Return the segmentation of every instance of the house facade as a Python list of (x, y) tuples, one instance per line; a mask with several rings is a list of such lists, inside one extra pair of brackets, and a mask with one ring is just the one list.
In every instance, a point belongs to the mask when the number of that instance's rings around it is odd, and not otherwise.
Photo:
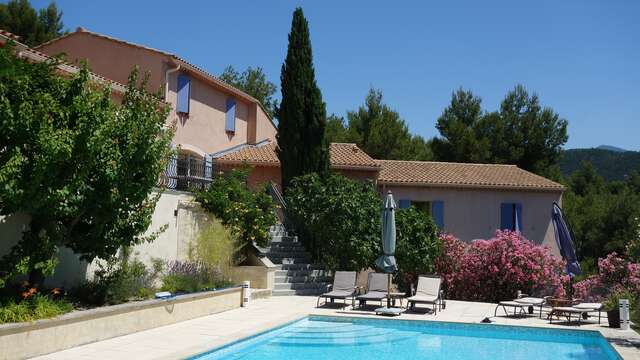
[[(114, 100), (119, 101), (131, 70), (135, 67), (149, 74), (148, 90), (162, 92), (162, 99), (172, 107), (166, 125), (175, 126), (174, 146), (178, 154), (161, 178), (164, 189), (156, 206), (149, 233), (166, 228), (154, 242), (137, 245), (133, 251), (144, 262), (151, 263), (151, 259), (180, 260), (187, 258), (190, 245), (207, 221), (207, 216), (194, 204), (192, 195), (185, 190), (194, 185), (207, 184), (215, 173), (249, 165), (251, 169), (248, 181), (254, 187), (268, 182), (281, 185), (280, 165), (276, 152), (276, 127), (260, 103), (255, 99), (176, 55), (92, 32), (80, 29), (31, 49), (23, 45), (19, 50), (30, 61), (42, 61), (53, 55), (64, 53), (70, 63), (59, 65), (59, 72), (71, 74), (79, 71), (78, 62), (87, 61), (93, 78), (112, 88)], [(491, 237), (497, 229), (517, 230), (536, 243), (548, 246), (558, 255), (550, 215), (553, 202), (561, 202), (564, 188), (559, 184), (511, 165), (467, 164), (373, 159), (355, 144), (335, 143), (329, 146), (331, 170), (351, 178), (372, 182), (381, 195), (392, 190), (400, 208), (414, 206), (432, 218), (441, 230), (451, 233), (465, 241)], [(91, 277), (97, 265), (83, 262), (67, 248), (60, 251), (60, 265), (50, 285), (68, 285)], [(4, 254), (20, 237), (29, 219), (22, 213), (0, 219), (0, 255)], [(0, 40), (8, 40), (10, 36), (1, 32)]]

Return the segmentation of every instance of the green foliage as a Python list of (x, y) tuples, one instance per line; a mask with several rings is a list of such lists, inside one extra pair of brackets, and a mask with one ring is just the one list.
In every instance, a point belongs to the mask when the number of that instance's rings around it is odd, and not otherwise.
[(231, 273), (231, 269), (235, 261), (235, 256), (238, 250), (238, 243), (229, 230), (225, 228), (219, 219), (211, 219), (204, 227), (199, 234), (195, 243), (190, 246), (189, 253), (189, 257), (190, 261), (204, 264), (207, 268), (218, 268), (223, 277), (230, 278)]
[(217, 267), (211, 267), (199, 262), (190, 262), (175, 261), (169, 263), (162, 277), (162, 285), (161, 289), (173, 293), (189, 293), (210, 290), (230, 285), (229, 281), (225, 280)]
[(561, 153), (561, 148), (568, 140), (566, 120), (562, 119), (550, 108), (541, 106), (537, 94), (530, 95), (523, 86), (518, 85), (507, 94), (501, 104), (499, 111), (486, 113), (481, 110), (481, 99), (473, 95), (470, 91), (458, 90), (452, 96), (451, 104), (445, 110), (436, 123), (442, 137), (434, 138), (432, 146), (436, 159), (441, 161), (497, 163), (515, 164), (526, 170), (543, 174), (558, 163)]
[(315, 172), (321, 174), (328, 174), (329, 164), (329, 156), (327, 146), (324, 137), (326, 118), (326, 111), (320, 90), (316, 84), (308, 22), (305, 18), (301, 7), (294, 10), (287, 54), (281, 73), (281, 87), (282, 99), (279, 110), (278, 132), (276, 136), (278, 145), (277, 154), (281, 164), (282, 180), (282, 185), (285, 192), (294, 177)]
[(223, 224), (230, 229), (232, 236), (236, 237), (238, 242), (235, 262), (241, 262), (243, 256), (254, 242), (260, 246), (266, 246), (269, 242), (269, 227), (276, 223), (275, 206), (270, 196), (263, 190), (253, 191), (247, 185), (248, 169), (236, 169), (228, 173), (217, 175), (213, 180), (211, 185), (207, 190), (196, 192), (196, 200), (208, 211), (221, 220)]
[(626, 249), (633, 241), (638, 236), (636, 218), (640, 216), (640, 193), (635, 187), (633, 177), (624, 182), (614, 182), (606, 183), (602, 177), (597, 174), (593, 166), (588, 163), (583, 163), (580, 169), (574, 172), (567, 182), (568, 188), (563, 197), (563, 205), (565, 213), (574, 233), (578, 254), (583, 258), (583, 262), (601, 257), (605, 254), (612, 252), (624, 253)]
[(5, 323), (14, 323), (30, 321), (55, 317), (73, 310), (73, 305), (65, 300), (55, 300), (48, 296), (40, 294), (36, 294), (28, 299), (16, 302), (12, 299), (0, 303), (0, 324)]
[(37, 285), (45, 274), (51, 274), (55, 265), (54, 256), (59, 246), (67, 246), (88, 262), (95, 258), (109, 258), (121, 247), (135, 244), (150, 239), (140, 236), (148, 228), (157, 198), (150, 195), (170, 153), (171, 130), (165, 128), (168, 109), (153, 95), (144, 90), (146, 79), (138, 86), (137, 70), (132, 73), (121, 105), (112, 104), (108, 90), (96, 91), (96, 84), (90, 82), (88, 70), (84, 68), (70, 79), (55, 75), (54, 62), (28, 63), (16, 57), (11, 46), (0, 48), (0, 141), (0, 184), (0, 215), (26, 212), (31, 218), (30, 226), (21, 239), (0, 261), (0, 284), (18, 274), (30, 273), (30, 282)]
[(382, 101), (382, 91), (371, 88), (366, 96), (365, 104), (356, 111), (347, 112), (348, 122), (347, 126), (342, 118), (332, 115), (328, 118), (325, 133), (328, 142), (351, 142), (355, 143), (373, 158), (380, 159), (423, 160), (430, 160), (432, 156), (429, 144), (420, 136), (411, 135), (405, 122), (399, 114)]
[(638, 312), (640, 312), (638, 308), (638, 300), (639, 302), (638, 294), (634, 294), (628, 290), (624, 289), (615, 292), (610, 295), (603, 304), (604, 310), (607, 311), (615, 310), (619, 309), (619, 300), (624, 299), (629, 300), (632, 320), (638, 319)]
[(293, 179), (291, 187), (286, 195), (287, 209), (304, 244), (318, 262), (319, 260), (330, 269), (351, 270), (360, 270), (373, 266), (375, 259), (380, 253), (380, 242), (381, 224), (380, 219), (381, 201), (372, 184), (349, 179), (340, 175), (331, 175), (324, 178), (316, 174), (310, 174)]
[(579, 169), (582, 162), (588, 162), (592, 164), (596, 170), (598, 174), (608, 181), (617, 180), (623, 180), (633, 172), (640, 172), (640, 152), (634, 151), (630, 151), (620, 152), (594, 148), (596, 149), (572, 149), (564, 150), (559, 164), (563, 174), (567, 177), (576, 170)]
[(443, 249), (443, 242), (438, 236), (438, 229), (432, 219), (414, 207), (405, 209), (401, 209), (396, 212), (396, 222), (397, 238), (396, 257), (398, 265), (398, 272), (396, 278), (396, 282), (403, 290), (409, 290), (411, 284), (416, 284), (419, 274), (431, 274), (435, 272), (435, 264), (437, 259), (441, 256)]
[(627, 255), (633, 262), (640, 263), (640, 217), (635, 217), (636, 229), (636, 236), (632, 238), (627, 247)]
[(264, 107), (269, 116), (273, 118), (277, 115), (278, 101), (273, 97), (277, 89), (276, 85), (268, 80), (261, 67), (249, 67), (241, 73), (236, 70), (233, 66), (227, 66), (219, 77), (223, 81), (250, 95), (259, 101)]
[(0, 29), (6, 30), (21, 37), (20, 41), (30, 46), (35, 46), (42, 43), (63, 35), (62, 12), (58, 12), (55, 2), (51, 2), (47, 7), (39, 10), (38, 12), (33, 8), (28, 0), (11, 0), (6, 4), (0, 4)]
[(94, 279), (83, 284), (73, 289), (71, 295), (79, 301), (86, 304), (97, 305), (109, 305), (118, 304), (134, 300), (142, 300), (152, 298), (155, 291), (155, 283), (161, 273), (163, 266), (162, 261), (154, 261), (153, 265), (151, 269), (147, 268), (146, 265), (136, 258), (131, 259), (127, 249), (123, 249), (119, 257), (113, 257), (98, 266), (101, 267), (95, 272)]

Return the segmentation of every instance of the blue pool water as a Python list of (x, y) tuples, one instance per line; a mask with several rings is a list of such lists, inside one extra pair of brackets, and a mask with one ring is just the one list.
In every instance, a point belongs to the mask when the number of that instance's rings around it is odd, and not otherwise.
[(599, 332), (589, 331), (548, 329), (480, 324), (464, 324), (439, 322), (312, 316), (270, 331), (191, 358), (202, 360), (225, 359), (285, 359), (289, 360), (344, 359), (354, 360), (407, 359), (445, 359), (449, 360), (466, 359), (520, 360), (565, 359), (580, 360), (621, 359)]

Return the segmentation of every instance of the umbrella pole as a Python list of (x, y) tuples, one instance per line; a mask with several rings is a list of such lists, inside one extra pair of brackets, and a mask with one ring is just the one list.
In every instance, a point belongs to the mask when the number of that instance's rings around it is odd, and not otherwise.
[(390, 295), (391, 291), (391, 273), (388, 273), (388, 287), (387, 304), (387, 308), (390, 308), (391, 306), (391, 299)]

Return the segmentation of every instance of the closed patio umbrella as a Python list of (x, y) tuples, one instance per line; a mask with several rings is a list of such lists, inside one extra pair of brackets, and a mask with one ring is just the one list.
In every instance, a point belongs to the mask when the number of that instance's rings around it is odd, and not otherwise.
[(572, 299), (573, 288), (572, 290), (572, 281), (574, 276), (581, 274), (581, 269), (577, 257), (575, 246), (572, 237), (572, 232), (565, 220), (560, 206), (554, 202), (553, 205), (552, 216), (552, 220), (554, 227), (554, 231), (555, 237), (561, 256), (566, 263), (566, 270), (570, 278), (570, 286), (569, 295)]
[[(376, 260), (376, 265), (384, 272), (388, 274), (388, 293), (390, 293), (391, 278), (391, 274), (397, 270), (396, 260), (394, 256), (396, 245), (396, 236), (395, 213), (396, 206), (391, 191), (389, 191), (386, 197), (382, 211), (382, 241), (383, 255)], [(387, 298), (387, 307), (390, 307), (390, 295)]]

